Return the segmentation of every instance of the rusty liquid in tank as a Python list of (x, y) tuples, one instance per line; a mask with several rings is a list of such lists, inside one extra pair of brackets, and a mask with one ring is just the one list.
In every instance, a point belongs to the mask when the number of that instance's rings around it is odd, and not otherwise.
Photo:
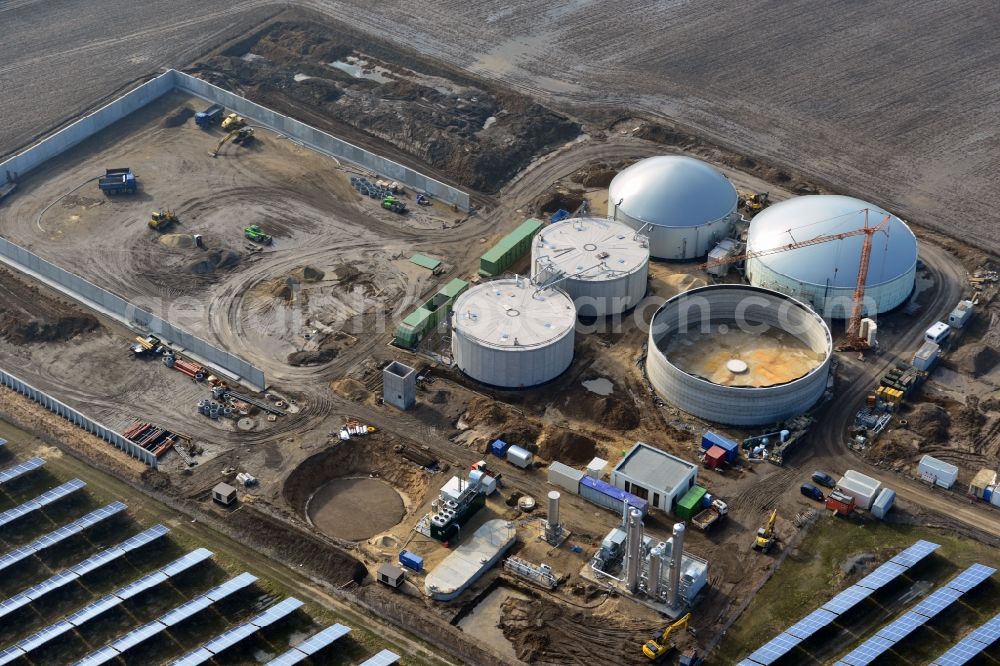
[[(804, 376), (822, 363), (824, 353), (811, 350), (806, 344), (789, 332), (755, 323), (752, 331), (742, 330), (734, 323), (723, 324), (713, 323), (709, 332), (693, 327), (686, 331), (673, 334), (660, 347), (668, 360), (683, 371), (720, 385), (744, 387), (766, 387), (786, 383)], [(746, 364), (746, 372), (731, 372), (729, 362), (735, 360)]]

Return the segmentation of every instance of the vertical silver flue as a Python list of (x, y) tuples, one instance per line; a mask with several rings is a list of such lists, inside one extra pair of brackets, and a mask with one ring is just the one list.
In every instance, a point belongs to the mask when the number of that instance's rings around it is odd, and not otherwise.
[(559, 512), (560, 494), (558, 491), (550, 491), (548, 494), (548, 514), (547, 519), (550, 525), (554, 527), (559, 524), (560, 520)]
[(630, 512), (626, 540), (626, 548), (625, 565), (626, 573), (625, 580), (627, 588), (634, 593), (637, 589), (639, 576), (642, 564), (641, 557), (641, 551), (643, 534), (642, 513), (637, 509), (632, 509)]
[(660, 586), (661, 568), (663, 552), (662, 545), (658, 545), (650, 551), (648, 558), (647, 583), (647, 594), (655, 599), (659, 596)]
[(548, 494), (548, 514), (545, 522), (544, 537), (549, 544), (557, 546), (561, 544), (563, 539), (563, 529), (560, 520), (560, 513), (559, 506), (561, 494), (557, 491), (550, 491)]
[(669, 607), (674, 608), (679, 604), (679, 587), (683, 552), (685, 529), (684, 523), (680, 522), (674, 525), (672, 535), (670, 582), (669, 596), (667, 602)]

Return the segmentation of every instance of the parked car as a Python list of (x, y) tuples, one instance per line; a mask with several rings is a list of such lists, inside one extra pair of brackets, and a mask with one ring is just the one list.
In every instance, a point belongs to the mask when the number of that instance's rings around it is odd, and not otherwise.
[(813, 481), (828, 488), (835, 488), (835, 481), (833, 477), (824, 471), (817, 470), (812, 473), (811, 477)]
[(800, 488), (800, 492), (805, 496), (811, 499), (822, 502), (825, 498), (823, 493), (820, 489), (813, 485), (808, 483), (803, 483)]

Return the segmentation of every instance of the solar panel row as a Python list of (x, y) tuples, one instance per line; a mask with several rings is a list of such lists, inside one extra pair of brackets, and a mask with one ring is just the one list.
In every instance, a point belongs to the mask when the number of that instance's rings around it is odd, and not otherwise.
[(932, 666), (963, 666), (989, 648), (1000, 639), (1000, 612), (998, 614), (970, 633), (939, 657), (932, 662)]
[(401, 657), (386, 648), (361, 664), (360, 666), (390, 666), (397, 663)]
[(96, 510), (26, 545), (13, 550), (0, 557), (0, 572), (29, 557), (33, 554), (58, 543), (95, 525), (127, 508), (125, 504), (120, 502), (115, 502)]
[[(340, 624), (334, 624), (308, 638), (289, 650), (268, 662), (266, 666), (292, 666), (313, 655), (332, 644), (350, 632), (350, 628)], [(395, 663), (391, 661), (387, 664)]]
[(821, 607), (758, 649), (741, 662), (739, 666), (768, 666), (795, 649), (798, 645), (832, 623), (841, 615), (845, 613), (905, 572), (937, 549), (939, 545), (923, 540), (919, 540), (879, 567), (856, 584), (842, 591)]
[(207, 642), (201, 647), (172, 662), (171, 666), (193, 666), (203, 663), (219, 653), (232, 647), (255, 633), (260, 629), (274, 623), (298, 609), (304, 603), (290, 596), (278, 604), (270, 608), (243, 624), (231, 628)]
[(867, 666), (927, 622), (935, 617), (956, 601), (965, 593), (984, 581), (997, 570), (978, 563), (971, 566), (956, 576), (943, 586), (937, 589), (911, 609), (881, 629), (872, 637), (846, 655), (838, 662), (836, 666)]
[(0, 618), (1, 618), (24, 606), (96, 569), (113, 561), (127, 552), (135, 549), (167, 533), (169, 529), (161, 525), (157, 525), (121, 543), (96, 554), (34, 586), (28, 588), (14, 596), (0, 603)]
[[(140, 592), (170, 578), (163, 572), (169, 569), (176, 572), (181, 571), (211, 556), (212, 552), (202, 547), (166, 565), (159, 570), (121, 588), (115, 592), (99, 599), (63, 619), (20, 641), (16, 645), (26, 653), (38, 648), (62, 633), (87, 622), (99, 616)], [(136, 584), (142, 582), (141, 586)]]
[(43, 458), (33, 457), (24, 462), (7, 469), (0, 471), (0, 484), (6, 483), (44, 465), (46, 461)]
[(86, 483), (79, 479), (74, 479), (47, 491), (38, 496), (4, 512), (0, 512), (0, 528), (59, 500), (84, 487)]

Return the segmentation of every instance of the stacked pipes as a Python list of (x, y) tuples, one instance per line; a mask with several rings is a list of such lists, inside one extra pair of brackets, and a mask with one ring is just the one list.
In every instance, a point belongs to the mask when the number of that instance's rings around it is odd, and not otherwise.
[(643, 532), (642, 515), (639, 510), (634, 508), (630, 510), (626, 538), (625, 570), (626, 569), (625, 583), (628, 590), (633, 593), (637, 591), (639, 578), (642, 567), (642, 546)]

